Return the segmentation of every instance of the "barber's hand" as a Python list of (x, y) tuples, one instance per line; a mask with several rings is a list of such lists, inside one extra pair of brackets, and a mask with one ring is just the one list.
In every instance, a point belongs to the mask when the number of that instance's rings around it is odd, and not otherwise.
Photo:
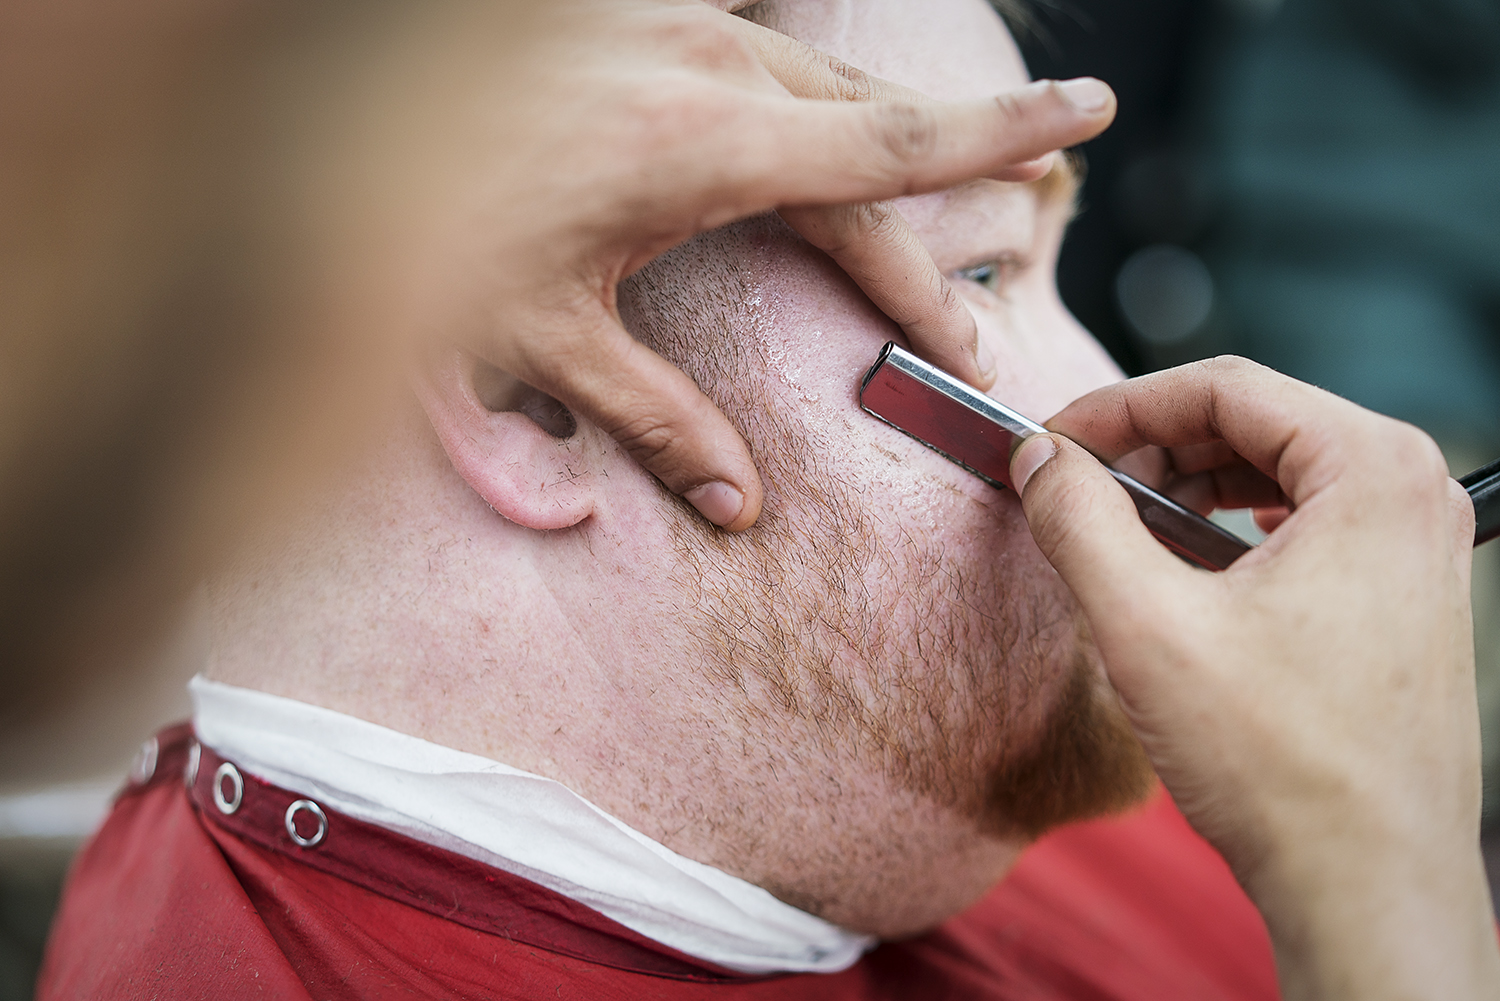
[(1116, 108), (1111, 91), (1098, 81), (1043, 82), (984, 101), (937, 103), (865, 75), (799, 43), (694, 0), (560, 0), (547, 6), (542, 40), (517, 63), (516, 103), (504, 124), (503, 166), (491, 185), (497, 202), (479, 210), (484, 318), (475, 349), (510, 374), (550, 394), (607, 430), (673, 491), (683, 495), (714, 523), (736, 531), (753, 524), (761, 507), (761, 484), (747, 447), (732, 425), (686, 375), (628, 335), (616, 311), (616, 284), (656, 255), (702, 231), (773, 208), (845, 268), (876, 304), (902, 325), (917, 352), (968, 381), (987, 386), (994, 376), (978, 358), (975, 323), (899, 214), (876, 200), (934, 190), (980, 176), (1029, 181), (1049, 170), (1053, 151), (1088, 139), (1108, 125)]
[[(1448, 998), (1500, 997), (1500, 953), (1478, 845), (1480, 776), (1469, 593), (1473, 509), (1429, 438), (1412, 428), (1240, 359), (1224, 357), (1101, 389), (1070, 405), (1013, 456), (1012, 469), (1035, 540), (1081, 603), (1118, 694), (1159, 774), (1192, 825), (1220, 850), (1267, 919), (1287, 997)], [(1144, 529), (1129, 498), (1098, 462), (1070, 437), (1109, 462), (1148, 445), (1170, 448), (1182, 473), (1210, 485), (1223, 507), (1291, 508), (1262, 545), (1219, 575), (1192, 568), (1171, 555)]]

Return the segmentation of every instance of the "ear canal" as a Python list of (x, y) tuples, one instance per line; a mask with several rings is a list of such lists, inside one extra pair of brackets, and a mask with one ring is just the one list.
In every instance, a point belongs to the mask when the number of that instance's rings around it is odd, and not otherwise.
[(577, 431), (577, 420), (563, 404), (539, 390), (530, 387), (481, 360), (477, 360), (472, 380), (476, 396), (487, 410), (494, 412), (513, 411), (523, 413), (554, 438), (563, 439), (571, 438)]
[(575, 526), (594, 513), (594, 477), (587, 464), (584, 438), (572, 413), (551, 397), (463, 352), (456, 351), (433, 368), (419, 388), (419, 397), (439, 440), (456, 472), (497, 514), (518, 525), (537, 530), (557, 530)]
[(577, 433), (577, 421), (569, 410), (557, 400), (539, 392), (523, 405), (522, 412), (547, 433), (557, 439), (569, 439)]

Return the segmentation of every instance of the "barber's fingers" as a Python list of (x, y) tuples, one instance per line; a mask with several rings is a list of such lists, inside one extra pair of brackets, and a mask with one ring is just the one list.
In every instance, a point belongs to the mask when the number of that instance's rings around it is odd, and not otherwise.
[[(995, 379), (993, 358), (978, 358), (979, 339), (973, 317), (904, 219), (888, 201), (783, 209), (781, 214), (791, 226), (840, 265), (883, 312), (901, 326), (916, 353), (973, 385), (986, 389)], [(924, 94), (867, 73), (784, 34), (742, 20), (742, 32), (769, 73), (795, 97), (828, 101), (931, 103)], [(1032, 180), (1052, 167), (1051, 154), (1000, 170), (1009, 179)]]
[(1080, 442), (1107, 461), (1147, 445), (1178, 447), (1220, 440), (1280, 486), (1292, 503), (1299, 506), (1317, 492), (1337, 482), (1363, 489), (1376, 487), (1382, 477), (1429, 477), (1440, 457), (1428, 439), (1410, 427), (1372, 413), (1338, 397), (1244, 359), (1227, 356), (1163, 371), (1097, 390), (1074, 402), (1048, 422), (1048, 427)]
[[(1204, 514), (1216, 509), (1265, 508), (1288, 505), (1288, 501), (1276, 481), (1262, 472), (1221, 441), (1207, 445), (1163, 450), (1152, 447), (1133, 454), (1154, 453), (1165, 457), (1167, 466), (1152, 484), (1156, 489), (1189, 508)], [(1124, 463), (1114, 463), (1119, 469)]]
[(880, 309), (903, 329), (916, 353), (963, 380), (984, 389), (995, 380), (994, 358), (978, 358), (979, 342), (975, 320), (913, 230), (891, 203), (882, 201), (833, 206), (781, 210), (781, 215), (790, 225), (842, 267)]
[(1168, 449), (1150, 446), (1116, 458), (1105, 456), (1113, 467), (1130, 475), (1194, 510), (1205, 514), (1215, 509), (1268, 508), (1288, 504), (1278, 484), (1236, 453), (1223, 440)]
[[(770, 144), (792, 158), (814, 154), (822, 166), (791, 167), (791, 175), (778, 173), (773, 201), (790, 224), (843, 267), (881, 310), (902, 326), (917, 354), (981, 389), (994, 383), (994, 360), (977, 355), (980, 345), (973, 317), (900, 214), (885, 201), (860, 201), (861, 194), (879, 190), (892, 196), (940, 187), (976, 176), (1029, 180), (1050, 170), (1052, 151), (1094, 135), (1113, 117), (1113, 94), (1099, 81), (1036, 84), (986, 102), (943, 105), (862, 73), (790, 39), (762, 31), (757, 40), (774, 73), (795, 93), (827, 99), (796, 104), (794, 133), (815, 122), (818, 135)], [(865, 183), (884, 186), (860, 190), (848, 185)], [(1093, 107), (1083, 112), (1074, 99)], [(833, 102), (901, 102), (841, 104)]]
[(1187, 475), (1224, 468), (1237, 464), (1242, 464), (1246, 461), (1236, 453), (1223, 441), (1218, 440), (1198, 444), (1174, 447), (1168, 450), (1171, 469), (1179, 475)]
[[(740, 18), (737, 23), (740, 32), (756, 54), (763, 68), (792, 95), (799, 98), (828, 101), (857, 102), (879, 101), (913, 103), (930, 103), (931, 99), (921, 92), (873, 75), (787, 35)], [(1002, 180), (1030, 181), (1044, 176), (1052, 166), (1051, 155), (1005, 167), (989, 176)]]
[(614, 315), (603, 310), (595, 317), (579, 317), (576, 325), (544, 337), (507, 340), (500, 350), (487, 352), (492, 362), (553, 397), (612, 435), (641, 465), (689, 502), (709, 521), (732, 532), (748, 528), (759, 516), (763, 495), (761, 482), (745, 441), (718, 408), (686, 374), (631, 336)]
[(1102, 464), (1076, 444), (1059, 435), (1036, 435), (1022, 443), (1011, 459), (1011, 477), (1018, 486), (1026, 519), (1037, 545), (1077, 598), (1091, 622), (1101, 629), (1127, 628), (1132, 623), (1157, 620), (1160, 616), (1144, 613), (1140, 603), (1148, 600), (1153, 607), (1174, 607), (1161, 591), (1175, 589), (1203, 574), (1188, 567), (1162, 546), (1143, 525), (1132, 500)]
[(868, 201), (937, 190), (978, 177), (993, 177), (1094, 137), (1111, 122), (1115, 109), (1114, 94), (1098, 80), (1084, 79), (1062, 83), (1044, 81), (988, 99), (957, 102), (842, 102), (789, 99), (768, 94), (755, 97), (760, 113), (741, 116), (743, 156), (722, 166), (725, 189), (738, 192), (746, 214), (767, 207)]
[(1290, 515), (1290, 509), (1284, 506), (1255, 509), (1253, 513), (1254, 522), (1261, 531), (1269, 535), (1282, 525)]
[(1158, 490), (1177, 502), (1205, 516), (1216, 509), (1230, 510), (1248, 508), (1261, 509), (1287, 505), (1287, 501), (1277, 483), (1244, 462), (1217, 469), (1185, 475), (1174, 475)]
[(1277, 395), (1276, 405), (1294, 415), (1305, 409), (1279, 398), (1302, 384), (1242, 358), (1226, 356), (1193, 363), (1105, 386), (1074, 401), (1048, 421), (1048, 427), (1085, 445), (1091, 452), (1107, 462), (1151, 444), (1172, 449), (1174, 467), (1180, 455), (1189, 464), (1195, 455), (1210, 457), (1201, 467), (1212, 465), (1219, 445), (1242, 457), (1220, 425), (1221, 418), (1232, 417), (1230, 410), (1250, 394)]

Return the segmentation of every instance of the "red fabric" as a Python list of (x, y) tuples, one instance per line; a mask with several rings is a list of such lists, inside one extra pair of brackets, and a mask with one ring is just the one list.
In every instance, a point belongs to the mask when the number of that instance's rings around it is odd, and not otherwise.
[[(566, 955), (603, 962), (617, 968), (684, 979), (711, 981), (746, 978), (659, 944), (585, 906), (526, 879), (338, 813), (327, 811), (323, 840), (316, 846), (304, 847), (294, 844), (284, 823), (289, 808), (304, 797), (242, 773), (239, 807), (229, 816), (214, 807), (213, 786), (218, 780), (227, 800), (234, 795), (232, 781), (217, 776), (223, 759), (204, 746), (189, 796), (213, 834), (231, 859), (239, 856), (235, 839), (295, 858), (299, 862), (386, 897), (469, 927)], [(310, 838), (319, 827), (305, 810), (296, 817), (301, 835)]]
[[(320, 853), (264, 833), (252, 838), (226, 825), (209, 800), (213, 772), (206, 753), (191, 797), (180, 778), (185, 752), (165, 734), (155, 782), (121, 797), (106, 825), (79, 856), (58, 914), (38, 988), (38, 999), (175, 998), (311, 998), (697, 999), (851, 1001), (906, 998), (1087, 999), (1171, 1001), (1175, 999), (1270, 999), (1278, 996), (1265, 928), (1217, 855), (1193, 834), (1164, 795), (1130, 817), (1075, 825), (1041, 839), (1003, 883), (977, 906), (921, 939), (884, 945), (843, 974), (734, 978), (642, 939), (603, 917), (532, 883), (381, 831), (382, 846), (398, 853), (362, 872), (341, 872), (337, 861), (307, 864)], [(248, 778), (240, 819), (249, 823), (253, 799), (265, 800), (263, 819), (277, 820), (285, 793)], [(359, 822), (330, 813), (327, 848), (338, 833), (348, 842)], [(449, 911), (440, 903), (443, 866), (451, 866)], [(664, 957), (677, 966), (641, 970)]]

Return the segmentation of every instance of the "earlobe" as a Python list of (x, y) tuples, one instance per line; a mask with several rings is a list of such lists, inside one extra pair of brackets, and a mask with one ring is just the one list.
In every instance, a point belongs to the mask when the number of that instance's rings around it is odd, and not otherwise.
[(441, 444), (458, 474), (495, 512), (518, 525), (539, 530), (565, 529), (581, 522), (595, 511), (594, 477), (586, 462), (586, 437), (567, 410), (550, 397), (458, 350), (432, 364), (417, 393)]

